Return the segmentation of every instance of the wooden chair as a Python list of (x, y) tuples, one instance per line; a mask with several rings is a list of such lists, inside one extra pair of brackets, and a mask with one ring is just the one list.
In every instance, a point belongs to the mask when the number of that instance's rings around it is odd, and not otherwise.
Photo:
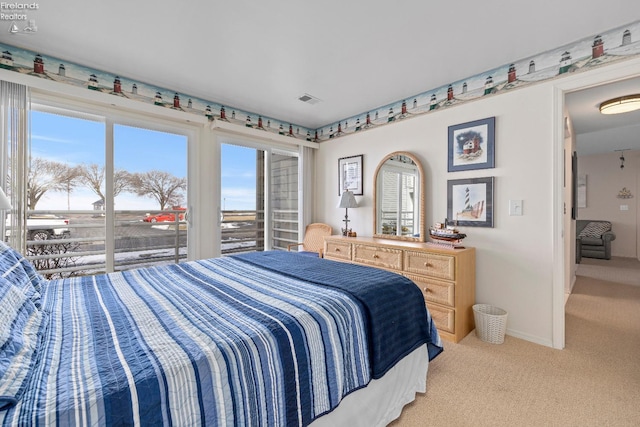
[(323, 257), (324, 241), (324, 236), (330, 236), (332, 233), (332, 227), (327, 224), (321, 223), (314, 223), (307, 225), (303, 242), (294, 244), (289, 244), (288, 249), (290, 252), (292, 247), (298, 246), (302, 245), (302, 251), (299, 250), (300, 253), (316, 256)]

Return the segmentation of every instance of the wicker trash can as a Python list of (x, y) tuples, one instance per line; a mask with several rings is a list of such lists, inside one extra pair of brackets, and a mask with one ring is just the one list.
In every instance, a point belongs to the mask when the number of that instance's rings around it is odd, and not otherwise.
[(476, 329), (476, 334), (480, 340), (495, 344), (503, 344), (506, 330), (507, 312), (500, 308), (487, 304), (474, 304), (473, 310)]

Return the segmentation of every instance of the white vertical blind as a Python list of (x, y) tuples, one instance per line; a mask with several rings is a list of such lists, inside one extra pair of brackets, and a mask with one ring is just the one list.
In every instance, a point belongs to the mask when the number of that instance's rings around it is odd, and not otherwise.
[(307, 225), (314, 221), (313, 215), (315, 211), (314, 208), (315, 160), (315, 148), (300, 146), (299, 151), (299, 161), (298, 165), (299, 171), (299, 195), (298, 199), (299, 205), (299, 210), (302, 214), (299, 224), (298, 236), (304, 236), (304, 231)]
[[(26, 211), (25, 200), (28, 170), (27, 163), (27, 157), (29, 150), (30, 137), (29, 126), (29, 94), (26, 86), (0, 80), (0, 130), (1, 134), (0, 155), (0, 173), (3, 179), (0, 183), (11, 202), (12, 206), (10, 220), (7, 224), (10, 231), (9, 241), (10, 245), (23, 253), (26, 253)], [(4, 212), (0, 216), (2, 224), (3, 238), (5, 229), (5, 217)]]

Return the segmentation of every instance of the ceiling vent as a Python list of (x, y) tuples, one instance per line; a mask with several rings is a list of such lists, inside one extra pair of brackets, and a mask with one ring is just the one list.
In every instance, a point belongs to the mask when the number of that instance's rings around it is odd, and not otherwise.
[(305, 94), (299, 97), (298, 99), (303, 102), (313, 105), (317, 104), (317, 103), (321, 102), (321, 100), (313, 96), (306, 93)]

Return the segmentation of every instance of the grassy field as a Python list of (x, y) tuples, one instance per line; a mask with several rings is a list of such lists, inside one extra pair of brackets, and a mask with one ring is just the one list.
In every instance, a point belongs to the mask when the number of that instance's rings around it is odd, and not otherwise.
[(225, 214), (223, 217), (223, 221), (228, 222), (232, 222), (251, 221), (255, 221), (256, 216), (255, 214), (245, 215), (241, 215)]

